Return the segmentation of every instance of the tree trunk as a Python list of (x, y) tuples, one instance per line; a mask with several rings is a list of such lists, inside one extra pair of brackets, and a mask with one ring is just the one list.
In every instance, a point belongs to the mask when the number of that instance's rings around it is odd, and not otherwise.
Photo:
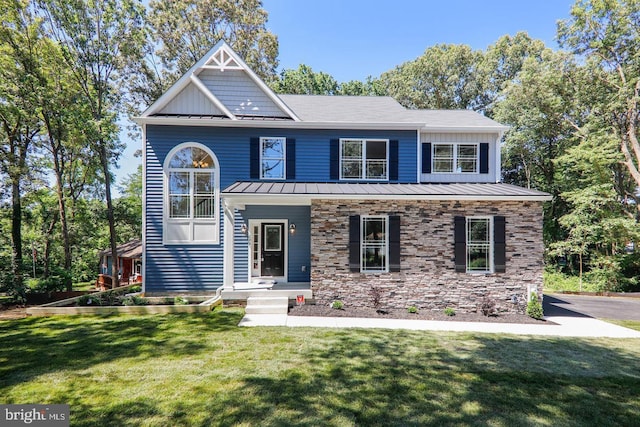
[(107, 149), (105, 141), (101, 139), (99, 142), (99, 153), (103, 171), (105, 182), (105, 194), (107, 209), (107, 218), (109, 227), (111, 252), (112, 262), (111, 275), (113, 279), (112, 286), (114, 288), (120, 286), (118, 273), (119, 261), (117, 254), (117, 238), (116, 234), (114, 212), (111, 195), (111, 179)]
[(19, 297), (23, 299), (26, 297), (22, 272), (22, 245), (21, 224), (22, 214), (21, 207), (20, 178), (16, 176), (11, 177), (12, 199), (12, 227), (11, 231), (12, 251), (12, 282), (13, 292)]
[(71, 272), (72, 266), (71, 247), (66, 214), (66, 208), (63, 185), (62, 169), (56, 148), (52, 145), (52, 149), (56, 179), (56, 189), (58, 200), (59, 215), (63, 239), (64, 261), (64, 269), (69, 274), (64, 277), (66, 291), (72, 291), (72, 283)]

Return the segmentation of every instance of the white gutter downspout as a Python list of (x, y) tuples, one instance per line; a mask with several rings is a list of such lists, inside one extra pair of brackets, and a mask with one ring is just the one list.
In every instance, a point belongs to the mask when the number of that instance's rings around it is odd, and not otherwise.
[(495, 179), (496, 183), (498, 183), (502, 181), (501, 170), (501, 143), (505, 132), (504, 131), (500, 131), (496, 142), (496, 152), (495, 150), (496, 155), (495, 168), (496, 174)]
[(234, 282), (234, 211), (233, 207), (229, 206), (226, 200), (223, 200), (224, 220), (224, 229), (223, 252), (224, 259), (223, 268), (223, 286), (218, 288), (215, 295), (220, 295), (222, 288), (232, 289)]

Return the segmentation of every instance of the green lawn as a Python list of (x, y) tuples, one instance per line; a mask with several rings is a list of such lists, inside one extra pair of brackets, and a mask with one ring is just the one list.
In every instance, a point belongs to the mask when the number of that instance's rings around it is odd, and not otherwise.
[(572, 339), (403, 331), (294, 328), (237, 328), (243, 311), (228, 309), (206, 314), (140, 316), (32, 318), (0, 322), (0, 403), (70, 403), (73, 426), (178, 426), (239, 425), (248, 426), (453, 425), (530, 426), (637, 425), (640, 414), (640, 340)]

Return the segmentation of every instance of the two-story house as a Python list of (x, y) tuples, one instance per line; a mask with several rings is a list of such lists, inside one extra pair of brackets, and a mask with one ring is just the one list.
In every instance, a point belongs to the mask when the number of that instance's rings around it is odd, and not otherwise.
[(504, 310), (514, 310), (513, 299), (542, 289), (543, 253), (542, 230), (542, 202), (551, 198), (545, 193), (500, 183), (500, 141), (507, 127), (470, 110), (407, 110), (390, 97), (276, 95), (225, 42), (220, 42), (138, 118), (144, 136), (144, 288), (149, 293), (217, 291), (275, 283), (311, 290), (316, 301), (325, 302), (338, 298), (349, 304), (371, 305), (371, 287), (378, 288), (384, 305), (391, 307), (451, 308), (474, 311), (484, 297), (494, 299)]

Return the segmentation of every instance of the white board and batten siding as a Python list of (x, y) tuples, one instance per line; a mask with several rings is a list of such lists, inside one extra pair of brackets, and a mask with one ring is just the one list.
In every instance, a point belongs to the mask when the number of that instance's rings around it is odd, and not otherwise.
[(251, 115), (269, 117), (288, 117), (258, 86), (243, 70), (226, 70), (222, 72), (218, 70), (205, 69), (197, 75), (204, 84), (232, 114), (239, 115)]
[(492, 183), (499, 182), (501, 178), (499, 151), (499, 133), (421, 133), (420, 138), (421, 143), (429, 143), (433, 144), (442, 143), (489, 143), (489, 174), (471, 173), (458, 174), (454, 173), (448, 173), (444, 174), (440, 173), (421, 174), (421, 182), (429, 183), (454, 183), (458, 182), (471, 183)]

